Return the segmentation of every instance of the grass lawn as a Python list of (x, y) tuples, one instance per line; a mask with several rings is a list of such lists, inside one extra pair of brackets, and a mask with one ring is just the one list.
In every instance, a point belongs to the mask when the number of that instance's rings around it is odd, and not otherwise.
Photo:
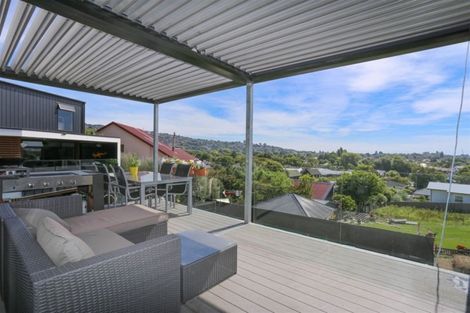
[[(457, 244), (461, 244), (466, 247), (470, 247), (470, 225), (464, 225), (456, 223), (448, 223), (447, 226), (443, 247), (445, 248), (456, 249)], [(364, 223), (360, 225), (369, 227), (378, 228), (386, 230), (395, 231), (412, 234), (417, 234), (417, 225), (392, 225), (385, 223), (381, 223), (378, 222), (374, 223)], [(438, 246), (441, 234), (442, 223), (438, 222), (421, 222), (420, 229), (420, 234), (425, 235), (429, 229), (433, 232), (438, 234), (434, 243)]]
[[(424, 235), (430, 230), (437, 235), (435, 242), (437, 246), (440, 239), (441, 233), (443, 214), (442, 212), (425, 209), (420, 209), (408, 207), (401, 207), (389, 206), (377, 209), (373, 213), (377, 218), (383, 220), (383, 222), (367, 223), (361, 224), (364, 226), (412, 234), (417, 234), (417, 225), (388, 224), (385, 221), (390, 218), (405, 218), (410, 221), (420, 222), (420, 235)], [(465, 247), (470, 248), (470, 214), (456, 213), (449, 213), (444, 242), (442, 247), (446, 248), (455, 249), (458, 244), (464, 245)]]

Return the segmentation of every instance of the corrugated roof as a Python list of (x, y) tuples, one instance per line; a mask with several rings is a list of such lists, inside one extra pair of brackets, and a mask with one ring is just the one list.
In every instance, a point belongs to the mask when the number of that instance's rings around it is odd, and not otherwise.
[(258, 82), (341, 65), (463, 41), (468, 39), (470, 22), (470, 2), (457, 0), (423, 1), (370, 1), (236, 0), (176, 1), (96, 0), (81, 1), (67, 0), (29, 0), (25, 1), (2, 1), (0, 8), (0, 26), (5, 38), (0, 55), (0, 75), (4, 77), (150, 102), (161, 102), (241, 85), (249, 81)]
[[(113, 121), (97, 130), (98, 132), (103, 129), (108, 127), (111, 125), (115, 125), (129, 133), (135, 137), (141, 140), (145, 143), (152, 147), (153, 147), (153, 137), (149, 133), (142, 129)], [(196, 158), (181, 148), (177, 148), (173, 149), (167, 145), (159, 141), (158, 147), (160, 152), (167, 156), (185, 161), (195, 160)]]
[[(470, 185), (466, 184), (461, 184), (453, 183), (451, 187), (451, 191), (452, 193), (465, 194), (470, 194)], [(448, 192), (449, 190), (450, 184), (448, 183), (434, 182), (429, 182), (427, 188), (427, 189), (432, 190), (436, 190)]]
[(331, 194), (335, 184), (331, 182), (314, 182), (313, 184), (312, 182), (311, 190), (312, 198), (318, 200), (326, 200), (330, 194)]

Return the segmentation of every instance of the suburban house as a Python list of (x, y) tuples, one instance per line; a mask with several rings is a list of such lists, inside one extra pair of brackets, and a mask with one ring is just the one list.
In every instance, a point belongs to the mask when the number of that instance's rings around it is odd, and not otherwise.
[[(427, 188), (430, 192), (430, 202), (446, 203), (447, 199), (447, 195), (449, 190), (450, 183), (433, 182), (429, 182)], [(451, 187), (451, 191), (450, 202), (453, 203), (470, 203), (470, 185), (464, 184), (459, 184), (453, 183)]]
[(332, 199), (335, 183), (333, 182), (314, 182), (313, 184), (312, 182), (311, 193), (311, 198), (315, 200), (328, 202)]
[(385, 179), (385, 184), (386, 182), (387, 187), (399, 190), (401, 190), (405, 189), (408, 185), (408, 184), (403, 183), (395, 181), (396, 180), (389, 179)]
[(285, 170), (287, 174), (290, 179), (295, 180), (299, 179), (302, 174), (302, 169), (296, 168), (285, 168)]
[[(136, 153), (141, 160), (152, 159), (153, 153), (153, 136), (141, 129), (131, 126), (113, 121), (97, 130), (97, 135), (117, 137), (121, 139), (121, 145), (120, 149), (121, 153)], [(159, 147), (159, 155), (160, 159), (165, 158), (172, 158), (187, 161), (193, 161), (197, 158), (181, 148), (171, 147), (159, 141), (158, 149)]]
[(431, 195), (431, 191), (430, 190), (426, 188), (421, 188), (423, 189), (419, 189), (414, 192), (413, 193), (413, 197), (417, 198), (422, 197), (426, 197), (424, 198), (429, 199)]
[(334, 170), (323, 168), (305, 168), (303, 172), (303, 174), (309, 174), (313, 176), (314, 177), (335, 177), (340, 176), (347, 172), (347, 171)]
[(53, 167), (80, 162), (85, 160), (90, 161), (94, 160), (113, 159), (120, 160), (120, 140), (116, 138), (91, 136), (85, 136), (85, 103), (81, 101), (5, 82), (0, 80), (0, 166), (17, 166), (22, 165), (33, 168), (40, 167)]
[(308, 199), (301, 196), (293, 193), (289, 193), (281, 196), (276, 197), (266, 201), (261, 202), (255, 205), (256, 208), (262, 210), (273, 211), (295, 215), (314, 218), (327, 220), (332, 218), (335, 211), (335, 209), (321, 203), (317, 201)]

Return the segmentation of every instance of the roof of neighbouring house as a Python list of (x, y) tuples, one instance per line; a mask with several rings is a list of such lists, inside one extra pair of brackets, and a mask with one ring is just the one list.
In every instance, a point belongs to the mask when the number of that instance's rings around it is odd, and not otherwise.
[(301, 176), (301, 172), (299, 170), (295, 169), (286, 169), (286, 172), (289, 178), (297, 178)]
[[(466, 184), (461, 184), (453, 183), (451, 187), (451, 191), (452, 193), (465, 194), (469, 194), (470, 196), (470, 185)], [(427, 188), (427, 189), (432, 190), (436, 190), (448, 192), (449, 190), (449, 183), (434, 182), (429, 182)]]
[(330, 170), (332, 169), (320, 168), (307, 168), (303, 171), (307, 172), (312, 175), (325, 176), (340, 176), (348, 171)]
[(313, 199), (318, 200), (326, 200), (329, 196), (330, 194), (333, 190), (335, 184), (332, 182), (313, 182), (311, 188), (311, 194)]
[(385, 180), (386, 185), (391, 188), (400, 188), (402, 189), (406, 187), (408, 185), (406, 184), (392, 180)]
[(414, 192), (413, 191), (413, 195), (418, 196), (429, 196), (431, 195), (431, 191), (430, 190), (426, 188), (421, 188), (423, 189), (419, 189)]
[[(128, 133), (139, 139), (148, 145), (153, 147), (153, 136), (146, 132), (145, 130), (124, 124), (113, 121), (97, 130), (98, 132), (112, 125), (114, 125), (122, 129)], [(174, 148), (174, 150), (169, 146), (159, 141), (159, 151), (164, 154), (170, 157), (186, 161), (193, 160), (197, 158), (190, 154), (181, 148)]]
[(258, 204), (254, 206), (258, 209), (268, 210), (273, 211), (290, 214), (315, 218), (322, 219), (328, 219), (334, 213), (335, 209), (313, 200), (308, 199), (293, 193), (289, 193), (269, 200), (258, 203)]

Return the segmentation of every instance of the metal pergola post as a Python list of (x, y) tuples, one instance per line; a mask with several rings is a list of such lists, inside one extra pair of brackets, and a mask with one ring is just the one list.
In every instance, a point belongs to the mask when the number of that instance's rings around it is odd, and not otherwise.
[(245, 182), (244, 223), (252, 223), (252, 195), (253, 187), (252, 189), (253, 166), (253, 82), (248, 82), (246, 86), (246, 132), (245, 147), (246, 159)]
[(159, 168), (159, 160), (158, 155), (159, 145), (158, 136), (159, 110), (159, 104), (155, 102), (154, 106), (153, 123), (153, 166), (154, 180), (157, 180), (157, 175)]

